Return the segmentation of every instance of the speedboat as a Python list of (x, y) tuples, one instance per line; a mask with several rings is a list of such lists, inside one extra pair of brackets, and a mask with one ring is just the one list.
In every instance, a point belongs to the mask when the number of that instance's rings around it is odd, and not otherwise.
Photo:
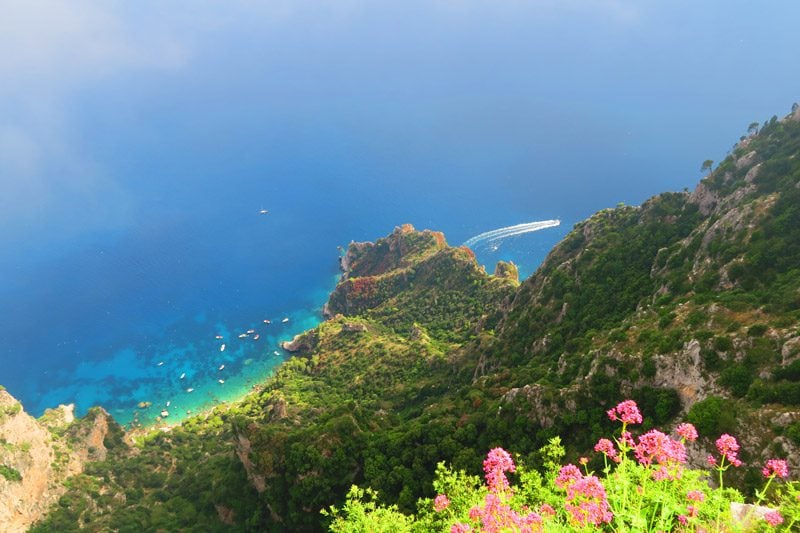
[(223, 363), (218, 369), (218, 371), (220, 371), (224, 369), (225, 367), (225, 366)]
[(190, 393), (194, 391), (194, 389), (192, 388), (188, 388), (187, 387), (186, 392)]
[(238, 338), (243, 339), (241, 338), (245, 338), (249, 335), (245, 333), (241, 334), (240, 335), (239, 333)]
[(259, 333), (258, 335), (257, 333), (253, 338), (253, 340), (258, 340), (260, 337)]
[(224, 380), (220, 379), (218, 381), (219, 384), (224, 384)]
[(266, 209), (260, 209), (259, 212), (260, 215), (265, 215), (269, 213), (270, 212)]
[(287, 317), (282, 319), (282, 323), (286, 323), (289, 322), (289, 318)]
[(187, 373), (182, 373), (180, 377), (181, 380), (185, 378), (186, 374)]
[(254, 334), (255, 332), (254, 328), (249, 330), (248, 329), (246, 333), (249, 335), (250, 334)]
[(226, 346), (225, 344), (222, 344), (220, 348), (220, 350), (221, 352), (225, 350)]

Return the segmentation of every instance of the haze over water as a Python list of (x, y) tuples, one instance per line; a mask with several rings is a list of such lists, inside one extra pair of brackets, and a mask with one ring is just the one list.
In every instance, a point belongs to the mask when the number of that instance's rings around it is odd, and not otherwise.
[[(515, 260), (526, 277), (576, 221), (619, 202), (637, 205), (655, 192), (695, 187), (703, 159), (721, 160), (750, 122), (784, 115), (800, 96), (796, 2), (625, 2), (621, 0), (453, 2), (278, 1), (256, 6), (249, 2), (109, 4), (44, 0), (2, 4), (0, 27), (0, 320), (2, 331), (0, 380), (35, 416), (60, 403), (75, 403), (80, 413), (99, 403), (127, 424), (140, 400), (154, 403), (138, 419), (149, 423), (169, 401), (170, 419), (248, 390), (285, 357), (276, 344), (315, 324), (338, 271), (338, 248), (353, 240), (374, 240), (403, 223), (444, 231), (451, 245), (498, 228), (558, 218), (559, 227), (513, 236), (476, 249), (489, 271), (498, 259)], [(237, 336), (254, 328), (261, 338)]]

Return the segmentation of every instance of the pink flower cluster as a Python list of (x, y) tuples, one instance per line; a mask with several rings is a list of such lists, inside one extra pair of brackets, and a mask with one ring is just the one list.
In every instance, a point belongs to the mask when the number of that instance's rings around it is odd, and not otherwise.
[(521, 533), (532, 533), (542, 531), (542, 519), (540, 515), (534, 512), (522, 515), (513, 510), (510, 506), (504, 503), (499, 495), (495, 493), (489, 493), (485, 497), (483, 506), (476, 506), (470, 509), (469, 516), (471, 520), (481, 523), (480, 531), (488, 533), (498, 533), (508, 531), (517, 531)]
[(601, 438), (594, 447), (594, 451), (603, 453), (608, 457), (613, 459), (617, 457), (618, 453), (613, 443), (609, 439)]
[[(727, 458), (728, 460), (733, 466), (738, 467), (743, 464), (738, 458), (739, 445), (735, 438), (728, 434), (722, 434), (716, 441), (716, 446), (722, 457), (722, 462)], [(710, 461), (714, 458), (709, 457), (709, 464), (717, 464)]]
[(623, 424), (637, 424), (642, 423), (642, 417), (637, 405), (633, 400), (627, 400), (620, 403), (614, 408), (607, 411), (607, 414), (611, 421), (615, 421), (619, 420), (623, 422)]
[(705, 499), (705, 494), (702, 492), (698, 490), (692, 490), (687, 493), (687, 499), (691, 501), (698, 502), (703, 502)]
[(676, 431), (684, 440), (692, 442), (698, 438), (698, 434), (696, 428), (690, 423), (683, 423), (676, 426)]
[(777, 511), (771, 511), (764, 514), (764, 519), (770, 526), (775, 527), (783, 523), (784, 520), (781, 514)]
[(556, 486), (566, 489), (567, 495), (565, 502), (565, 508), (570, 515), (572, 524), (581, 527), (585, 527), (589, 525), (599, 525), (603, 523), (609, 523), (613, 517), (607, 499), (605, 490), (601, 482), (597, 477), (590, 475), (584, 476), (575, 465), (569, 464), (561, 468), (555, 482)]
[(447, 496), (443, 494), (440, 494), (435, 497), (434, 502), (434, 509), (436, 512), (440, 512), (447, 508), (450, 504), (450, 501)]
[(775, 459), (771, 459), (767, 461), (766, 466), (762, 470), (763, 475), (766, 477), (771, 477), (776, 476), (782, 478), (788, 478), (789, 474), (787, 462), (785, 460)]
[(487, 485), (490, 491), (494, 493), (504, 491), (509, 489), (509, 484), (504, 472), (515, 472), (515, 465), (509, 453), (502, 448), (498, 447), (491, 450), (483, 464)]
[(665, 434), (654, 429), (638, 437), (639, 443), (634, 447), (634, 452), (640, 464), (649, 465), (654, 462), (660, 465), (678, 464), (682, 464), (686, 462), (686, 450), (683, 442), (674, 440)]

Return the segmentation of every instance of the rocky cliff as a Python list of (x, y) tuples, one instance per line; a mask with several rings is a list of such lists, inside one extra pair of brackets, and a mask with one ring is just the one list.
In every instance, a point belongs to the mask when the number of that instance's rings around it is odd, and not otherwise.
[(91, 416), (83, 420), (75, 420), (72, 406), (63, 406), (50, 410), (38, 421), (23, 411), (21, 404), (5, 391), (0, 391), (0, 475), (0, 531), (9, 532), (24, 531), (42, 515), (67, 490), (63, 483), (69, 476), (81, 472), (87, 461), (104, 458), (106, 453), (105, 440), (109, 433), (109, 424), (116, 425), (105, 411), (95, 410)]

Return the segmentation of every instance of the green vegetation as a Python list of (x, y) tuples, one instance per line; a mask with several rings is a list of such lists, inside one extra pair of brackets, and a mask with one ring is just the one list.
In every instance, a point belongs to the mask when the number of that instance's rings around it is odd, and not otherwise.
[(0, 474), (6, 479), (10, 481), (21, 481), (22, 477), (19, 471), (13, 468), (3, 464), (0, 464)]

